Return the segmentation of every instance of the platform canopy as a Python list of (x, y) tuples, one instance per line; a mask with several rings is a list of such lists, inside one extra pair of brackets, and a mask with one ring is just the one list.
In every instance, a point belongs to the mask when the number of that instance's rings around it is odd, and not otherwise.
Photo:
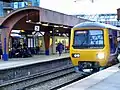
[(7, 2), (22, 2), (26, 0), (0, 0), (0, 1)]

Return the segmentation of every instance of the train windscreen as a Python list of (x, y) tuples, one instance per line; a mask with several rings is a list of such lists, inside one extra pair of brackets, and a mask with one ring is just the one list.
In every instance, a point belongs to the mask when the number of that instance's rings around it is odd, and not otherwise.
[(75, 30), (74, 36), (74, 40), (73, 47), (77, 49), (84, 49), (89, 48), (93, 48), (98, 49), (96, 48), (100, 49), (104, 47), (104, 35), (103, 37), (104, 33), (103, 30)]

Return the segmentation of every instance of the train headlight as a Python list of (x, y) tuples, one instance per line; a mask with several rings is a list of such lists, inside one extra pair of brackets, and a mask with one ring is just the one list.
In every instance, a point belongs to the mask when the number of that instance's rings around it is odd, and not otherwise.
[(98, 53), (97, 56), (98, 59), (104, 59), (105, 58), (105, 54), (103, 53)]
[(72, 57), (77, 58), (81, 57), (80, 56), (80, 54), (72, 54)]

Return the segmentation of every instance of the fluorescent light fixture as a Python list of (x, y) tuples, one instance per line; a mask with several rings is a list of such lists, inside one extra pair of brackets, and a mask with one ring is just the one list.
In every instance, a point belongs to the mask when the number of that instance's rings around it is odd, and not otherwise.
[(36, 22), (36, 24), (41, 24), (41, 22)]
[(44, 26), (48, 26), (50, 24), (41, 24)]
[(29, 20), (25, 22), (27, 22), (28, 23), (32, 21), (30, 20)]
[(69, 28), (65, 26), (64, 26), (63, 28)]
[(11, 33), (20, 33), (20, 30), (12, 30)]
[(32, 37), (34, 35), (28, 35), (26, 36)]
[(54, 25), (54, 27), (58, 27), (60, 26)]
[(63, 25), (62, 25), (58, 27), (63, 27)]
[(17, 34), (9, 34), (13, 37), (21, 37), (21, 35)]

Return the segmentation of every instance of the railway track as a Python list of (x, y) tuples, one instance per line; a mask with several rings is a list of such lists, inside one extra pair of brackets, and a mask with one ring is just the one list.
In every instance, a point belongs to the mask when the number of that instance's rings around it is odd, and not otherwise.
[(73, 68), (71, 68), (71, 72), (66, 72), (65, 70), (66, 73), (60, 75), (61, 72), (59, 72), (59, 76), (55, 77), (40, 83), (38, 83), (35, 85), (28, 87), (24, 88), (24, 90), (56, 90), (71, 83), (76, 81), (79, 80), (84, 77), (81, 73), (81, 75), (77, 73), (74, 72)]
[(70, 60), (68, 59), (70, 58), (64, 58), (64, 59), (52, 61), (43, 63), (39, 63), (23, 67), (16, 67), (18, 68), (9, 69), (4, 71), (4, 70), (0, 72), (0, 90), (55, 90), (59, 88), (69, 84), (87, 76), (89, 76), (82, 73), (77, 73), (75, 72)]
[[(84, 76), (77, 73), (75, 73), (73, 67), (71, 66), (63, 66), (58, 68), (57, 68), (50, 71), (48, 70), (49, 71), (45, 71), (41, 74), (37, 73), (36, 74), (28, 75), (28, 76), (17, 79), (11, 80), (8, 82), (0, 85), (0, 90), (36, 90), (34, 89), (39, 90), (48, 90), (52, 89), (50, 90), (54, 89), (53, 90), (58, 88), (69, 83), (79, 79), (83, 77)], [(36, 89), (37, 88), (39, 89)]]

